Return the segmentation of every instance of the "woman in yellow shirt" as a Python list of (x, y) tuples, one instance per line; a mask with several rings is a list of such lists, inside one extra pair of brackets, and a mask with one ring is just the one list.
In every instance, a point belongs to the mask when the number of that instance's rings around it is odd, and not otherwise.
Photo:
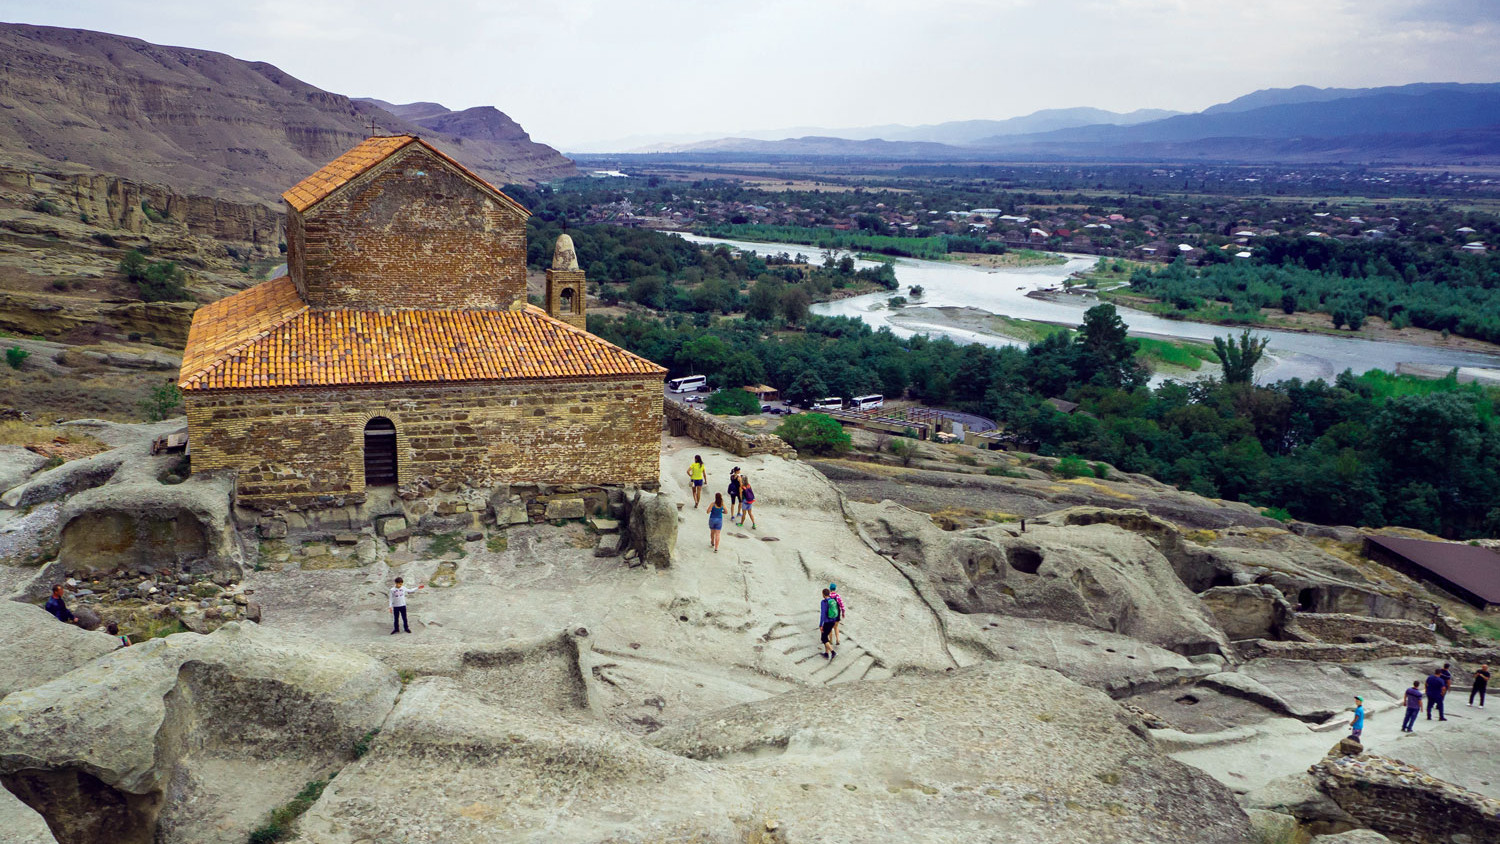
[(706, 481), (707, 474), (706, 467), (700, 455), (695, 455), (694, 462), (689, 466), (687, 473), (691, 482), (695, 509), (699, 508), (702, 491)]

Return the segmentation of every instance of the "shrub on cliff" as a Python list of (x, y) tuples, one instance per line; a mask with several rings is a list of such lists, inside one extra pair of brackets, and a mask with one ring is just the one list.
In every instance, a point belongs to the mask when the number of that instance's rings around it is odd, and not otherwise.
[(826, 414), (812, 413), (803, 413), (792, 416), (780, 425), (774, 433), (791, 445), (801, 453), (817, 455), (824, 454), (837, 454), (845, 452), (851, 447), (851, 437), (836, 420)]
[(187, 300), (191, 298), (186, 286), (186, 273), (173, 262), (166, 261), (152, 262), (138, 250), (130, 250), (120, 262), (117, 269), (126, 279), (136, 285), (142, 300), (147, 302)]

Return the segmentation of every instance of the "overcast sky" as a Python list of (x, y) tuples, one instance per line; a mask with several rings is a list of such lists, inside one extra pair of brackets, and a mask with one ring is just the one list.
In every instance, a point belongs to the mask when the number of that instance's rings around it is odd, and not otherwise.
[(1043, 108), (1087, 105), (1122, 111), (1144, 108), (1197, 110), (1260, 88), (1298, 85), (1362, 87), (1424, 81), (1500, 82), (1500, 2), (1493, 0), (776, 0), (48, 0), (0, 0), (0, 20), (92, 29), (269, 62), (324, 90), (397, 102), (428, 100), (456, 109), (492, 104), (516, 119), (537, 140), (568, 151), (619, 138), (804, 126), (842, 127), (1018, 116)]

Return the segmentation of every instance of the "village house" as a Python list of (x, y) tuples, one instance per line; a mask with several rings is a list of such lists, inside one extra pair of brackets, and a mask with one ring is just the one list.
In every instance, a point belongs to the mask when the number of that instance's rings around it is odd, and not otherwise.
[(188, 417), (192, 472), (234, 471), (238, 504), (252, 508), (342, 506), (381, 486), (406, 499), (436, 489), (485, 489), (512, 483), (657, 485), (664, 370), (585, 331), (586, 281), (566, 234), (558, 238), (543, 309), (526, 301), (526, 209), (422, 139), (401, 135), (369, 138), (284, 193), (287, 218), (288, 274), (197, 310), (192, 323), (179, 380)]

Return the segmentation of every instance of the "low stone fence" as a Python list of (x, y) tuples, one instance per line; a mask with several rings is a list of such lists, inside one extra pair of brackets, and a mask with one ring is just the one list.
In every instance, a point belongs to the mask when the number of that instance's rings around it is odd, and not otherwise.
[(687, 436), (707, 446), (724, 450), (741, 457), (762, 454), (767, 454), (795, 460), (798, 454), (787, 442), (772, 434), (753, 435), (742, 432), (729, 423), (683, 403), (670, 400), (664, 401), (664, 416), (668, 431), (674, 436)]
[(1425, 625), (1414, 621), (1395, 619), (1385, 619), (1338, 613), (1297, 613), (1294, 622), (1297, 627), (1320, 642), (1334, 644), (1354, 644), (1358, 636), (1379, 636), (1397, 643), (1434, 645), (1436, 641), (1435, 633)]
[[(1390, 658), (1428, 659), (1437, 662), (1450, 662), (1463, 665), (1500, 664), (1500, 650), (1489, 648), (1440, 647), (1433, 645), (1386, 642), (1342, 644), (1319, 642), (1277, 641), (1263, 639), (1234, 642), (1238, 656), (1243, 660), (1267, 658), (1342, 663), (1351, 663)], [(1455, 672), (1457, 681), (1465, 677), (1462, 672)]]
[(1483, 842), (1500, 841), (1500, 802), (1430, 776), (1418, 768), (1376, 754), (1362, 753), (1354, 756), (1330, 755), (1309, 769), (1321, 789), (1345, 811), (1374, 830), (1414, 844), (1447, 844), (1460, 841)]

